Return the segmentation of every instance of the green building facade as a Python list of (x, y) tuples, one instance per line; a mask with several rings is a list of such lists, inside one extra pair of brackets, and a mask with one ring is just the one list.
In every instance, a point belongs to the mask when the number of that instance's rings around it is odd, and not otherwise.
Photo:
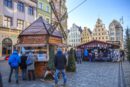
[(51, 23), (51, 11), (52, 13), (51, 8), (49, 4), (48, 0), (38, 0), (37, 5), (37, 18), (39, 18), (41, 16), (50, 23)]

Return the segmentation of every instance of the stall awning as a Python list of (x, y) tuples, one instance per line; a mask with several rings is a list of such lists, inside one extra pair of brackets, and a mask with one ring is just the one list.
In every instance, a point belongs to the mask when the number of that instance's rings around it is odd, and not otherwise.
[(18, 44), (15, 46), (20, 47), (42, 47), (47, 45), (45, 44)]

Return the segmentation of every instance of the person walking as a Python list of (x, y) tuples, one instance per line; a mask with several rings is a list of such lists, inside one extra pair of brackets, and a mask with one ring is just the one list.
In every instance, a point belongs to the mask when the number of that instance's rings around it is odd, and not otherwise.
[(89, 56), (89, 62), (92, 62), (92, 53), (90, 51)]
[(35, 62), (35, 58), (32, 52), (30, 51), (28, 56), (27, 59), (26, 63), (27, 65), (28, 76), (29, 82), (31, 80), (35, 80), (35, 65), (34, 67)]
[(76, 54), (77, 59), (77, 63), (80, 63), (81, 65), (82, 61), (81, 50), (79, 49), (77, 49)]
[(84, 51), (84, 60), (87, 60), (88, 58), (88, 50), (86, 48)]
[(27, 57), (25, 52), (23, 52), (21, 56), (21, 60), (20, 67), (22, 71), (22, 80), (26, 80), (27, 65), (26, 62), (27, 61)]
[(66, 49), (64, 53), (65, 56), (67, 61), (66, 66), (68, 66), (68, 58), (69, 54), (68, 56), (68, 50)]
[(66, 63), (67, 61), (65, 55), (63, 55), (62, 50), (63, 49), (59, 48), (58, 47), (57, 52), (56, 56), (55, 54), (54, 63), (56, 69), (55, 76), (54, 80), (55, 78), (55, 87), (58, 87), (58, 81), (59, 73), (62, 73), (63, 79), (64, 81), (64, 85), (63, 83), (64, 87), (66, 86), (67, 78), (65, 71)]
[(18, 54), (17, 50), (14, 50), (12, 54), (9, 58), (9, 61), (8, 62), (10, 66), (10, 73), (8, 82), (10, 83), (11, 81), (11, 77), (14, 69), (15, 71), (15, 76), (17, 85), (18, 83), (18, 69), (20, 62), (20, 58)]
[(1, 71), (0, 74), (0, 87), (3, 87), (2, 76)]

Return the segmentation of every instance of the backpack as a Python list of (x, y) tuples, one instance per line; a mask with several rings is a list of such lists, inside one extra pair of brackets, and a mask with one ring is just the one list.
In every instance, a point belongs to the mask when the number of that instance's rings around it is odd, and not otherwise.
[(26, 63), (28, 66), (33, 64), (32, 60), (29, 58), (28, 58), (26, 62)]
[(13, 68), (17, 68), (19, 65), (16, 57), (14, 57), (14, 59), (11, 64), (12, 69)]

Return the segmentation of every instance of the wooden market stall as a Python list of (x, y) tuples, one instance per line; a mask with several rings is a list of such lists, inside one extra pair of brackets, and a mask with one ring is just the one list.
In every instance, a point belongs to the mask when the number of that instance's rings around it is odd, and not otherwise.
[[(120, 46), (118, 45), (113, 44), (106, 42), (95, 40), (88, 42), (80, 45), (76, 47), (82, 49), (82, 54), (86, 48), (89, 54), (93, 54), (93, 60), (106, 60), (104, 61), (108, 60), (107, 61), (111, 60), (110, 57), (110, 56), (114, 49), (119, 49)], [(87, 58), (83, 58), (86, 60), (88, 60), (88, 57), (85, 57)]]
[(101, 48), (119, 48), (119, 45), (117, 45), (106, 42), (96, 40), (92, 40), (92, 41), (82, 44), (76, 47), (79, 48), (83, 49), (86, 48), (88, 49), (100, 47)]
[[(27, 52), (31, 50), (34, 54), (37, 60), (35, 63), (35, 71), (36, 77), (43, 77), (45, 71), (48, 63), (48, 61), (50, 57), (55, 57), (53, 56), (49, 56), (52, 54), (54, 55), (55, 49), (56, 51), (56, 46), (62, 45), (62, 34), (57, 30), (53, 28), (52, 25), (47, 22), (41, 17), (40, 17), (24, 30), (21, 32), (18, 38), (18, 42), (17, 46), (19, 50), (25, 49), (25, 52)], [(52, 30), (54, 29), (54, 31), (51, 35), (50, 31)], [(51, 47), (54, 46), (53, 48), (54, 48), (52, 51)]]

